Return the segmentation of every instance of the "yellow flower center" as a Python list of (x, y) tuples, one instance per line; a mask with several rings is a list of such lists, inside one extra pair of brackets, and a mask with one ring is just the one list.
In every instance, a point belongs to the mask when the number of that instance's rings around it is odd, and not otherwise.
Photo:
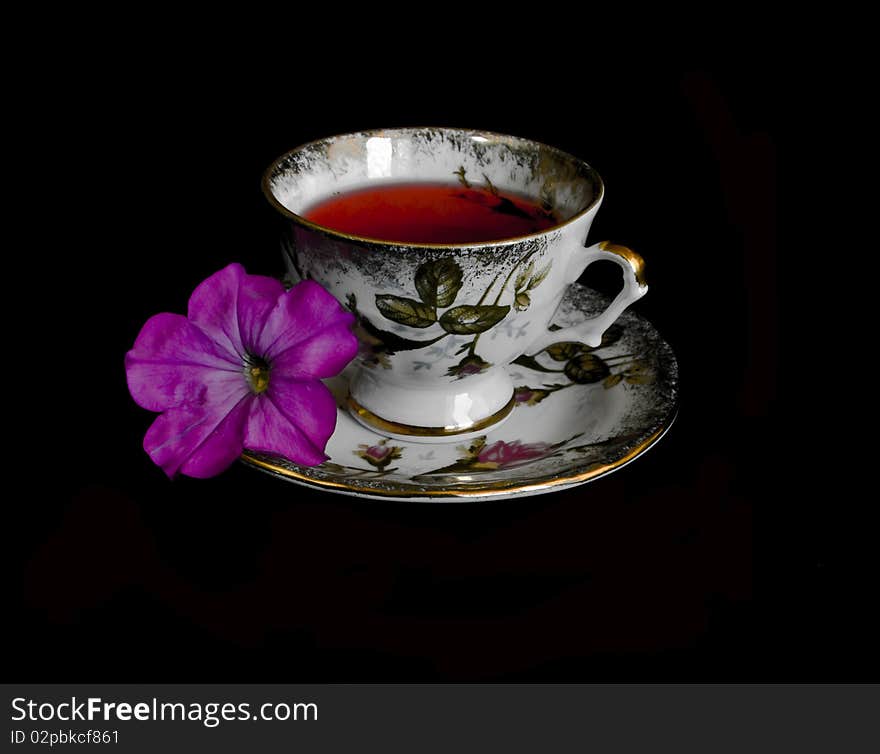
[(269, 385), (270, 371), (270, 367), (264, 360), (257, 357), (248, 357), (245, 366), (245, 375), (249, 385), (253, 393), (258, 394), (265, 392)]

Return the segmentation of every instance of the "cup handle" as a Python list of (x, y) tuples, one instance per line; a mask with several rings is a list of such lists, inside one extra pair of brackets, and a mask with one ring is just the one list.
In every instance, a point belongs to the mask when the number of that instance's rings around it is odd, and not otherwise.
[(645, 295), (649, 289), (644, 278), (644, 261), (641, 256), (627, 247), (603, 241), (585, 249), (586, 259), (579, 254), (579, 263), (583, 263), (578, 276), (592, 263), (599, 260), (606, 260), (614, 262), (622, 268), (624, 281), (622, 290), (602, 314), (573, 326), (554, 331), (549, 331), (538, 338), (527, 350), (529, 355), (533, 355), (556, 343), (565, 342), (580, 342), (592, 347), (598, 347), (601, 343), (602, 335), (627, 307)]

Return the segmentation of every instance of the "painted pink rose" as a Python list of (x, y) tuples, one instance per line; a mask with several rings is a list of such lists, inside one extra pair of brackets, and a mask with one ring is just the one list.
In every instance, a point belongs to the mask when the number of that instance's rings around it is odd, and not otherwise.
[(382, 471), (391, 461), (401, 458), (402, 454), (402, 449), (397, 446), (392, 445), (388, 445), (388, 440), (386, 439), (375, 445), (369, 446), (365, 444), (361, 444), (355, 454)]
[(382, 461), (389, 455), (392, 453), (392, 448), (387, 446), (380, 446), (376, 445), (367, 447), (364, 452), (364, 455), (376, 461)]
[(552, 446), (547, 443), (537, 443), (525, 444), (518, 440), (507, 442), (500, 440), (483, 448), (479, 453), (476, 460), (480, 464), (492, 465), (493, 468), (503, 468), (513, 464), (545, 457), (552, 451)]
[(449, 368), (446, 372), (447, 376), (454, 376), (460, 379), (469, 376), (482, 373), (493, 366), (477, 355), (465, 356), (457, 365)]
[(514, 399), (517, 405), (521, 405), (532, 406), (536, 405), (549, 396), (551, 391), (541, 389), (531, 388), (527, 386), (524, 386), (515, 388)]

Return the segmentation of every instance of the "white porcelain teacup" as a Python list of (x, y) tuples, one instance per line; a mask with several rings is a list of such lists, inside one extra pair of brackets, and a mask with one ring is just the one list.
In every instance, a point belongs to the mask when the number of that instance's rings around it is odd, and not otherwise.
[[(558, 149), (530, 140), (487, 132), (445, 128), (400, 128), (334, 136), (297, 147), (272, 163), (263, 179), (264, 194), (286, 219), (284, 245), (290, 273), (317, 281), (357, 314), (362, 347), (350, 385), (349, 408), (359, 421), (388, 436), (428, 442), (476, 435), (504, 420), (513, 408), (514, 387), (506, 367), (520, 355), (536, 353), (555, 343), (577, 341), (594, 346), (626, 307), (647, 293), (641, 257), (627, 248), (604, 242), (585, 247), (587, 234), (605, 193), (600, 177), (588, 164)], [(522, 237), (460, 244), (415, 244), (355, 236), (318, 225), (302, 216), (317, 203), (334, 195), (379, 184), (451, 181), (485, 182), (501, 191), (540, 199), (560, 221), (551, 228)], [(602, 315), (578, 325), (553, 331), (547, 328), (565, 292), (591, 262), (603, 259), (615, 262), (624, 270), (623, 289)]]

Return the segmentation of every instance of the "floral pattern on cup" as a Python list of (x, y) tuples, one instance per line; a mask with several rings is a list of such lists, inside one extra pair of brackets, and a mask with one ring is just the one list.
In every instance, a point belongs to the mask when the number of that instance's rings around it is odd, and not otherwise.
[(460, 379), (472, 375), (481, 373), (489, 369), (492, 365), (476, 355), (464, 357), (458, 364), (448, 369), (446, 374), (449, 376), (454, 376)]
[(514, 400), (516, 405), (535, 406), (550, 395), (552, 391), (544, 388), (533, 388), (526, 386), (515, 387)]
[[(513, 306), (518, 311), (525, 311), (531, 303), (530, 292), (539, 286), (550, 272), (552, 261), (536, 272), (533, 257), (537, 250), (532, 250), (523, 256), (506, 276), (491, 303), (485, 303), (502, 275), (496, 275), (477, 302), (472, 304), (455, 303), (464, 281), (464, 273), (459, 263), (453, 257), (444, 257), (423, 263), (417, 268), (414, 278), (414, 285), (418, 298), (379, 293), (375, 294), (375, 305), (383, 317), (399, 325), (415, 329), (425, 329), (437, 324), (444, 331), (441, 335), (425, 340), (410, 339), (381, 329), (357, 312), (354, 294), (349, 295), (349, 304), (369, 337), (381, 343), (387, 353), (426, 348), (451, 335), (475, 336), (458, 348), (457, 354), (468, 353), (459, 364), (448, 369), (447, 375), (461, 378), (484, 371), (493, 365), (477, 355), (476, 349), (480, 336), (504, 320)], [(515, 272), (518, 273), (513, 283), (513, 299), (511, 304), (501, 304), (501, 299)]]

